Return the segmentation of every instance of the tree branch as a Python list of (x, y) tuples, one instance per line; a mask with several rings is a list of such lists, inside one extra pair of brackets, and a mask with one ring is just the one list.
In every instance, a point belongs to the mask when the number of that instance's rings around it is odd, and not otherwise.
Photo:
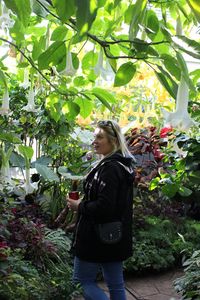
[[(104, 48), (105, 55), (109, 58), (114, 59), (125, 58), (138, 59), (144, 59), (144, 58), (129, 56), (123, 55), (125, 56), (115, 56), (107, 55), (109, 54), (105, 51), (105, 47), (108, 47), (109, 45), (116, 44), (125, 43), (129, 43), (133, 45), (141, 45), (150, 46), (162, 44), (170, 42), (163, 40), (163, 41), (148, 43), (148, 42), (132, 40), (122, 40), (108, 41), (99, 39), (98, 37), (88, 32), (87, 34), (88, 38), (89, 38), (96, 42)], [(41, 0), (36, 0), (47, 12), (57, 19), (60, 20), (60, 19), (57, 15), (52, 12), (39, 1)], [(69, 20), (72, 24), (71, 26), (69, 23), (65, 23), (66, 25), (71, 27), (71, 28), (77, 32), (76, 24), (76, 20), (69, 18)], [(54, 6), (51, 3), (52, 7)]]
[(0, 37), (0, 41), (1, 40), (6, 43), (7, 43), (12, 46), (23, 55), (34, 69), (47, 81), (52, 88), (60, 94), (66, 96), (73, 96), (76, 94), (72, 93), (65, 93), (61, 91), (53, 84), (52, 83), (41, 71), (33, 62), (32, 59), (27, 56), (17, 45), (12, 42), (9, 41), (5, 39)]

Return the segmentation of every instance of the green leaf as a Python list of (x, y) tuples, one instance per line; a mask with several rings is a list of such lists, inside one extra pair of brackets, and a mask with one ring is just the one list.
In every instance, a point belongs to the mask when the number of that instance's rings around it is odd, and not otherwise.
[[(32, 0), (32, 11), (37, 15), (40, 17), (46, 18), (46, 17), (48, 14), (47, 10), (41, 5), (40, 4), (37, 0)], [(49, 5), (44, 5), (48, 8)]]
[(35, 161), (31, 163), (31, 167), (35, 168), (35, 165), (36, 163), (42, 165), (47, 165), (45, 166), (52, 164), (52, 158), (48, 156), (42, 156)]
[(186, 47), (188, 46), (190, 48), (194, 51), (198, 53), (199, 55), (200, 53), (200, 46), (199, 42), (196, 41), (189, 38), (185, 36), (178, 36), (180, 37), (176, 37), (179, 39), (185, 43), (186, 43)]
[(179, 50), (188, 54), (193, 57), (197, 59), (200, 59), (200, 52), (198, 47), (197, 49), (197, 45), (196, 42), (187, 38), (183, 36), (178, 36), (175, 38), (173, 38), (173, 42), (176, 47), (178, 47)]
[(3, 72), (0, 70), (0, 82), (2, 82), (3, 83), (5, 87), (7, 87), (7, 83), (6, 78)]
[(53, 0), (52, 2), (55, 7), (57, 13), (62, 22), (65, 23), (75, 12), (75, 5), (74, 0)]
[(170, 87), (173, 92), (173, 95), (177, 95), (178, 86), (177, 83), (176, 83), (168, 72), (160, 66), (158, 64), (158, 68), (165, 77)]
[(192, 194), (192, 190), (189, 189), (183, 186), (179, 187), (179, 188), (178, 192), (181, 196), (186, 197), (190, 196)]
[(191, 8), (191, 9), (196, 17), (199, 23), (200, 23), (200, 5), (199, 0), (186, 0), (189, 5)]
[(91, 27), (92, 24), (96, 16), (97, 10), (97, 4), (95, 0), (76, 0), (77, 11), (76, 14), (77, 26), (80, 36), (84, 35)]
[(173, 76), (179, 81), (181, 76), (181, 73), (178, 62), (177, 61), (175, 58), (167, 54), (162, 54), (161, 57), (163, 60), (164, 64), (166, 68), (170, 73)]
[(46, 166), (41, 164), (37, 164), (36, 162), (35, 167), (36, 169), (39, 174), (46, 180), (52, 182), (54, 181), (59, 182), (59, 177), (52, 171), (54, 170), (52, 170)]
[(189, 180), (195, 184), (196, 184), (200, 185), (200, 171), (196, 170), (198, 171), (192, 171), (190, 172), (188, 178), (189, 176)]
[(43, 69), (47, 69), (51, 62), (54, 66), (55, 65), (59, 64), (62, 60), (65, 55), (66, 57), (66, 50), (65, 43), (62, 41), (55, 41), (48, 49), (39, 56), (38, 61), (39, 68), (42, 70)]
[(179, 188), (176, 184), (165, 184), (162, 188), (162, 193), (170, 198), (174, 197), (177, 192), (178, 192)]
[(176, 53), (177, 59), (182, 73), (185, 80), (189, 87), (193, 90), (195, 90), (195, 89), (191, 80), (189, 76), (188, 69), (187, 65), (181, 53), (177, 52)]
[(107, 101), (114, 104), (115, 102), (116, 104), (116, 101), (115, 96), (106, 90), (105, 90), (101, 88), (93, 88), (92, 92), (95, 96), (100, 95), (102, 95), (106, 101)]
[(105, 90), (100, 88), (95, 88), (92, 90), (92, 94), (96, 96), (103, 104), (105, 106), (111, 111), (112, 111), (112, 108), (108, 102), (112, 103), (116, 103), (115, 97), (112, 94)]
[(104, 95), (97, 93), (99, 92), (94, 92), (93, 94), (101, 101), (103, 105), (109, 109), (111, 112), (112, 110), (112, 108), (105, 98)]
[(63, 114), (65, 114), (66, 115), (68, 120), (74, 120), (77, 115), (78, 115), (80, 111), (80, 107), (75, 103), (71, 101), (66, 102), (63, 106), (62, 109)]
[(116, 74), (115, 77), (114, 85), (115, 87), (124, 85), (131, 81), (136, 71), (136, 67), (133, 63), (129, 62), (122, 64), (119, 69), (118, 69)]
[(151, 38), (159, 31), (159, 21), (157, 16), (155, 12), (151, 10), (147, 12), (147, 25), (146, 25), (149, 31), (149, 28), (151, 31), (152, 32), (147, 35)]
[(166, 78), (163, 74), (163, 73), (155, 71), (157, 77), (160, 82), (166, 89), (173, 98), (176, 99), (176, 95), (174, 91), (169, 84)]
[(23, 25), (19, 20), (20, 19), (16, 19), (14, 26), (10, 28), (10, 33), (13, 38), (16, 42), (20, 44), (21, 42), (21, 41), (25, 40), (24, 35), (25, 31), (25, 27)]
[(12, 134), (13, 133), (5, 133), (1, 132), (0, 135), (0, 140), (6, 141), (14, 144), (20, 144), (22, 143), (21, 139), (20, 139)]
[(75, 103), (79, 105), (80, 109), (80, 114), (83, 118), (87, 118), (91, 113), (93, 108), (94, 108), (94, 105), (92, 101), (85, 98), (82, 98), (80, 97), (75, 99)]
[(160, 180), (160, 178), (158, 177), (154, 178), (153, 178), (150, 183), (149, 188), (150, 192), (151, 191), (155, 189), (158, 188)]
[(98, 55), (94, 51), (91, 51), (87, 52), (84, 56), (82, 60), (82, 69), (85, 74), (89, 74), (90, 73), (92, 68), (94, 68), (95, 65), (97, 61)]
[(29, 20), (31, 12), (30, 0), (4, 0), (5, 3), (8, 8), (11, 9), (14, 14), (16, 14), (19, 19), (25, 27), (28, 25)]
[(82, 76), (78, 76), (74, 78), (73, 82), (75, 86), (80, 87), (85, 85), (88, 84), (88, 80), (86, 79)]
[(130, 4), (125, 12), (124, 16), (124, 20), (126, 24), (130, 24), (132, 19), (133, 9), (134, 11), (134, 5), (132, 4)]
[[(39, 40), (38, 42), (37, 40), (33, 41), (33, 44), (32, 57), (34, 61), (38, 59), (38, 58), (41, 54), (44, 49), (45, 49), (46, 41), (46, 37), (44, 36), (42, 36)], [(18, 66), (19, 68), (19, 65)]]
[(51, 40), (54, 41), (60, 41), (64, 40), (67, 34), (68, 30), (65, 26), (60, 26), (56, 28), (53, 32), (51, 36)]
[(160, 27), (162, 34), (163, 34), (165, 39), (170, 42), (172, 41), (172, 37), (170, 32), (168, 28), (166, 27), (161, 23)]
[(10, 161), (13, 167), (15, 167), (24, 168), (25, 166), (25, 162), (24, 157), (19, 154), (15, 152), (14, 152), (11, 154)]
[(20, 144), (18, 148), (19, 150), (19, 151), (23, 156), (24, 157), (29, 159), (29, 161), (32, 157), (34, 153), (34, 151), (32, 147), (21, 145)]
[(136, 0), (136, 4), (135, 2), (132, 12), (130, 27), (129, 32), (129, 36), (131, 40), (135, 38), (139, 30), (139, 24), (142, 24), (146, 8), (147, 4), (147, 0)]

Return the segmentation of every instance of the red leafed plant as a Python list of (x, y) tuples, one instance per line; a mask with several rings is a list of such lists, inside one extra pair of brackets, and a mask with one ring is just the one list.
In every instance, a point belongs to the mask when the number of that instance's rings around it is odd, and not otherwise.
[[(162, 151), (161, 147), (166, 146), (166, 142), (164, 142), (158, 132), (157, 128), (152, 126), (144, 129), (134, 128), (126, 135), (127, 144), (130, 151), (134, 156), (136, 160), (136, 175), (135, 180), (136, 184), (142, 187), (148, 187), (148, 182), (158, 174), (158, 169), (163, 166), (163, 159), (165, 155)], [(162, 134), (165, 132), (166, 133), (170, 131), (163, 131)]]
[[(46, 239), (45, 232), (45, 225), (40, 218), (37, 217), (33, 218), (33, 212), (36, 211), (36, 207), (33, 205), (29, 205), (24, 208), (22, 207), (8, 209), (2, 214), (4, 219), (0, 221), (0, 261), (7, 260), (8, 254), (9, 249), (13, 250), (17, 249), (21, 251), (23, 255), (26, 260), (31, 260), (33, 264), (42, 269), (46, 269), (46, 264), (50, 258), (53, 259), (57, 256), (57, 247), (50, 240)], [(28, 211), (31, 211), (29, 216)]]

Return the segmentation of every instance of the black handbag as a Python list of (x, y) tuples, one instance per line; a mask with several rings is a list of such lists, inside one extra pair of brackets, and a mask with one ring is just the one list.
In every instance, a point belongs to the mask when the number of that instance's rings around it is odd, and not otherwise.
[(122, 236), (122, 222), (120, 221), (115, 221), (117, 222), (112, 222), (108, 223), (98, 224), (97, 227), (98, 235), (102, 243), (107, 244), (115, 244), (119, 242), (121, 240)]

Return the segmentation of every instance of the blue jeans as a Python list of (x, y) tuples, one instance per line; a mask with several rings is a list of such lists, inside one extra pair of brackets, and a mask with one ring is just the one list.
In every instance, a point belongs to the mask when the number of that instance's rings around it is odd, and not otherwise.
[(110, 300), (126, 300), (125, 289), (124, 285), (123, 272), (122, 262), (98, 263), (89, 262), (81, 260), (75, 256), (74, 263), (74, 270), (73, 279), (75, 283), (79, 282), (83, 290), (85, 300), (109, 300), (109, 299), (103, 290), (97, 285), (96, 280), (97, 275), (100, 270), (102, 271), (104, 279), (108, 287), (110, 295)]

